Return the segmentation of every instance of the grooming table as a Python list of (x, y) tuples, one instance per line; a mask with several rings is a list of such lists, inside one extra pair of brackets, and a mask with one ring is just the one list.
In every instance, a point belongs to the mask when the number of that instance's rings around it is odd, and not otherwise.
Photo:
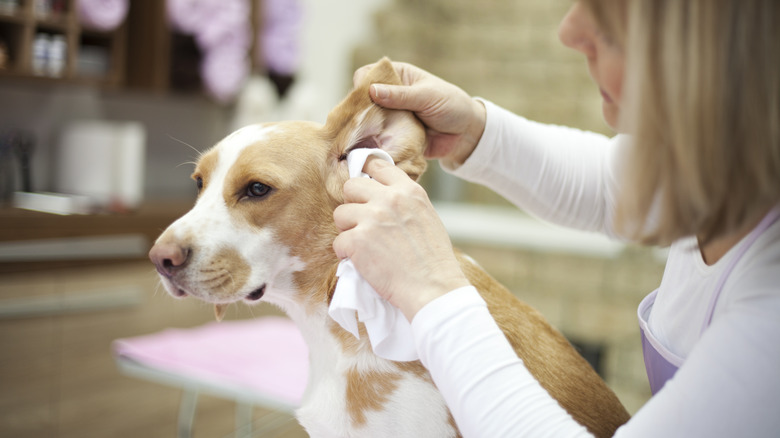
[(183, 393), (179, 410), (178, 437), (190, 437), (198, 394), (204, 393), (236, 401), (236, 437), (252, 437), (252, 406), (260, 406), (274, 411), (263, 419), (263, 430), (267, 431), (277, 426), (279, 422), (287, 423), (294, 409), (300, 405), (308, 377), (308, 349), (299, 331), (293, 322), (286, 318), (273, 316), (247, 320), (214, 322), (190, 329), (168, 329), (157, 333), (114, 341), (112, 348), (119, 370), (127, 375), (182, 389)]

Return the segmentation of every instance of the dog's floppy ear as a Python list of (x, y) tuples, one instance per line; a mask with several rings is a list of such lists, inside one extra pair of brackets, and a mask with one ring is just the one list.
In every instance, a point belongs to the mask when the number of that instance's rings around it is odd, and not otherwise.
[(400, 85), (401, 80), (388, 58), (382, 58), (341, 103), (329, 113), (325, 126), (333, 142), (334, 156), (341, 160), (345, 159), (347, 153), (356, 148), (380, 148), (388, 152), (398, 166), (415, 180), (424, 172), (427, 163), (423, 156), (425, 145), (425, 132), (421, 123), (411, 112), (385, 109), (373, 103), (369, 95), (369, 86), (374, 83), (380, 83)]

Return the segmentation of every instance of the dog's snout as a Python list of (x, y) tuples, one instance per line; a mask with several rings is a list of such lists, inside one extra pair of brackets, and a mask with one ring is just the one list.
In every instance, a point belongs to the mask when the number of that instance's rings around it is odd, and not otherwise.
[(187, 248), (175, 244), (165, 243), (156, 243), (151, 249), (149, 253), (149, 257), (156, 267), (157, 271), (164, 276), (171, 277), (175, 271), (186, 263), (190, 252)]

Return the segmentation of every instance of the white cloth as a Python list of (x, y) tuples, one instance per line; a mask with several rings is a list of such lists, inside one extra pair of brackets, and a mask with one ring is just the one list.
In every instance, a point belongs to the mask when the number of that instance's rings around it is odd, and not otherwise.
[[(379, 296), (373, 288), (360, 274), (349, 259), (341, 260), (337, 271), (338, 281), (329, 308), (329, 316), (346, 330), (359, 339), (358, 320), (364, 324), (373, 350), (380, 357), (395, 361), (410, 361), (417, 360), (418, 356), (411, 330), (411, 326), (401, 311)], [(385, 151), (378, 149), (359, 148), (348, 153), (347, 160), (350, 177), (369, 177), (362, 170), (366, 159), (373, 155), (394, 164), (392, 159)]]
[[(696, 239), (683, 239), (671, 246), (669, 258), (649, 324), (661, 342), (687, 360), (673, 379), (617, 432), (618, 437), (736, 436), (775, 437), (780, 426), (777, 408), (780, 403), (780, 267), (780, 222), (776, 222), (746, 253), (725, 284), (709, 328), (702, 336), (700, 332), (713, 280), (718, 278), (736, 247), (711, 267), (703, 263)], [(417, 313), (412, 324), (421, 359), (447, 402), (464, 437), (567, 436), (589, 437), (562, 409), (557, 409), (510, 348), (475, 290), (464, 289), (432, 301)], [(485, 184), (536, 215), (559, 224), (610, 234), (614, 206), (616, 153), (621, 141), (566, 128), (534, 123), (487, 102), (487, 126), (478, 147), (464, 165), (454, 171), (458, 176)]]

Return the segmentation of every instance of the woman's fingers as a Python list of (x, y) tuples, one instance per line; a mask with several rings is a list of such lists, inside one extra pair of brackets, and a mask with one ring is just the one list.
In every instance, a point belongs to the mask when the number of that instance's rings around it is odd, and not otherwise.
[(363, 172), (367, 174), (373, 179), (383, 185), (388, 186), (395, 184), (402, 183), (407, 181), (412, 182), (411, 178), (402, 170), (394, 165), (386, 161), (373, 156), (371, 156), (366, 161), (363, 168)]
[(343, 188), (345, 203), (366, 203), (371, 199), (375, 199), (383, 193), (383, 186), (389, 186), (406, 182), (412, 182), (411, 178), (402, 170), (390, 163), (372, 156), (368, 158), (364, 166), (363, 171), (373, 179), (363, 178), (352, 178), (346, 181)]
[(365, 178), (351, 178), (345, 182), (343, 187), (344, 199), (345, 204), (353, 203), (362, 204), (367, 202), (371, 199), (374, 198), (381, 189), (382, 184), (376, 181)]
[(358, 223), (358, 215), (360, 212), (360, 205), (356, 204), (344, 204), (337, 207), (334, 211), (333, 216), (336, 227), (341, 231), (349, 230), (355, 227)]
[(352, 240), (349, 233), (343, 231), (337, 235), (332, 244), (332, 247), (338, 259), (345, 259), (350, 257), (354, 251), (354, 248), (352, 244)]

